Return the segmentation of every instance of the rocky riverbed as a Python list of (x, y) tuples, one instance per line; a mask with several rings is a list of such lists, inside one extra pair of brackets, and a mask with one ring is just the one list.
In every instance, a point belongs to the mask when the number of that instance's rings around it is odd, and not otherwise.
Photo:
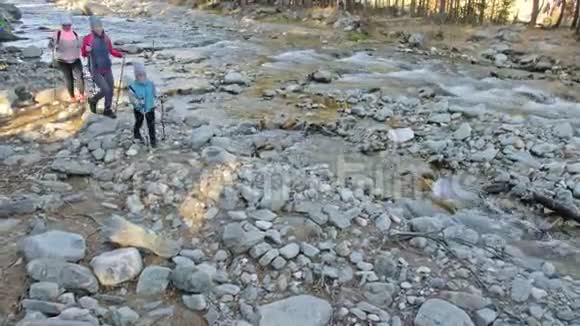
[[(165, 100), (157, 115), (158, 149), (132, 141), (132, 113), (122, 95), (116, 121), (86, 112), (86, 108), (65, 104), (57, 74), (47, 65), (46, 39), (63, 9), (35, 0), (19, 5), (22, 16), (12, 29), (22, 40), (3, 44), (1, 80), (7, 109), (1, 122), (0, 265), (0, 315), (6, 325), (306, 325), (418, 325), (580, 325), (580, 251), (574, 219), (579, 216), (578, 104), (564, 95), (575, 87), (563, 68), (533, 69), (534, 78), (510, 78), (542, 60), (522, 61), (520, 53), (498, 51), (456, 61), (444, 51), (425, 48), (421, 35), (409, 36), (400, 44), (346, 42), (340, 24), (333, 30), (257, 22), (247, 17), (240, 20), (158, 3), (141, 2), (136, 13), (121, 2), (107, 1), (105, 24), (116, 45), (128, 54), (128, 62), (144, 62)], [(492, 36), (502, 43), (514, 41), (519, 29)], [(73, 17), (79, 33), (86, 33), (86, 16)], [(115, 76), (120, 76), (120, 62), (115, 62)]]

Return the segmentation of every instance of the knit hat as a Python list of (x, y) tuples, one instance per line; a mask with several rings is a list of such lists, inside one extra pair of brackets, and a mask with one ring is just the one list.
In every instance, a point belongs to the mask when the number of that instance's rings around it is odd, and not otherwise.
[(73, 18), (69, 15), (63, 15), (61, 18), (60, 23), (61, 21), (61, 25), (71, 25), (73, 24), (72, 19)]
[(134, 72), (135, 79), (137, 79), (137, 75), (140, 74), (142, 74), (146, 76), (144, 77), (148, 76), (146, 74), (146, 69), (144, 65), (145, 64), (139, 63), (135, 63), (133, 64)]
[(89, 20), (90, 24), (90, 27), (93, 28), (99, 27), (103, 27), (103, 25), (102, 21), (99, 17), (95, 16), (90, 16)]

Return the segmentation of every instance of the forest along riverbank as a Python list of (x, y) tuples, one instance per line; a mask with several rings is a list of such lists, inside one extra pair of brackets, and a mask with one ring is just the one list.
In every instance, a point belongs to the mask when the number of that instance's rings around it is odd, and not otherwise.
[[(575, 325), (580, 322), (579, 246), (573, 224), (557, 222), (558, 215), (574, 220), (580, 192), (576, 114), (579, 104), (561, 96), (575, 86), (557, 86), (549, 77), (519, 80), (489, 76), (491, 67), (449, 60), (416, 42), (396, 44), (338, 42), (340, 32), (236, 19), (151, 2), (149, 10), (161, 13), (148, 18), (108, 14), (104, 23), (116, 45), (128, 53), (128, 62), (143, 61), (161, 93), (169, 96), (164, 106), (166, 136), (155, 151), (132, 141), (132, 113), (124, 98), (116, 121), (56, 102), (29, 103), (2, 121), (0, 155), (3, 182), (0, 203), (2, 317), (11, 325), (71, 325), (192, 324), (269, 326), (281, 321), (312, 326), (335, 325), (518, 325), (525, 324)], [(44, 47), (39, 31), (55, 26), (62, 11), (50, 5), (32, 2), (21, 6), (23, 24), (15, 25), (16, 35), (30, 38), (0, 47), (10, 72), (25, 65), (41, 65), (42, 55), (27, 59), (25, 46)], [(24, 83), (0, 70), (4, 91), (13, 92)], [(45, 86), (31, 82), (26, 90), (37, 99), (55, 82), (48, 76)], [(75, 26), (84, 32), (87, 18), (74, 16)], [(492, 68), (499, 74), (515, 74), (513, 70)]]

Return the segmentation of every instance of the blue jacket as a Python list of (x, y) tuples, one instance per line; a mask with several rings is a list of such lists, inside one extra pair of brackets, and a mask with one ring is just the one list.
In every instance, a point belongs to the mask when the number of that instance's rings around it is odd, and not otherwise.
[(144, 82), (134, 81), (129, 86), (129, 97), (132, 105), (134, 109), (140, 112), (145, 113), (152, 111), (155, 107), (155, 102), (156, 92), (154, 84), (149, 79)]

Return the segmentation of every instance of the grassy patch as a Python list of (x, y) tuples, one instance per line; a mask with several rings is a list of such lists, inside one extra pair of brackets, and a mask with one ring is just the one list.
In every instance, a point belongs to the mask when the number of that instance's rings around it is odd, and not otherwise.
[(365, 41), (369, 39), (369, 35), (368, 34), (354, 31), (350, 31), (352, 32), (348, 32), (347, 37), (349, 41), (356, 42), (360, 42)]

